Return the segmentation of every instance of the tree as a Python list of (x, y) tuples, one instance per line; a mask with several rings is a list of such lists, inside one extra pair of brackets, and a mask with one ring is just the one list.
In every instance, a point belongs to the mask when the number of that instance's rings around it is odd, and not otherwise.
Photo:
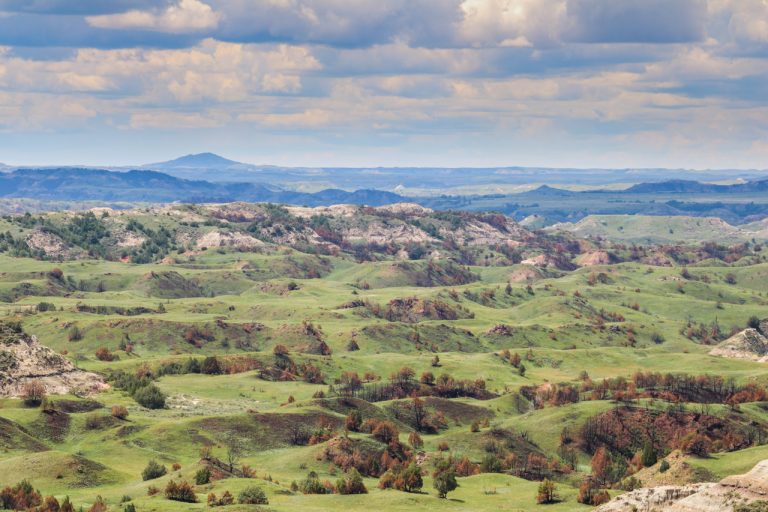
[(409, 444), (415, 449), (419, 449), (423, 447), (423, 441), (422, 439), (417, 432), (411, 432), (409, 435), (408, 440)]
[(593, 479), (587, 476), (581, 483), (579, 487), (579, 492), (577, 498), (577, 502), (588, 505), (594, 506), (598, 506), (607, 502), (610, 501), (610, 496), (606, 491), (599, 489)]
[(165, 466), (160, 464), (153, 459), (149, 461), (147, 465), (142, 472), (142, 477), (143, 481), (146, 481), (158, 478), (166, 474), (167, 470)]
[(455, 473), (453, 469), (447, 469), (434, 475), (433, 480), (433, 487), (437, 490), (439, 498), (446, 498), (448, 492), (455, 490), (458, 486)]
[(386, 421), (382, 421), (376, 426), (372, 432), (373, 437), (379, 441), (389, 444), (389, 443), (398, 439), (399, 433), (396, 427), (390, 422)]
[(642, 456), (641, 460), (644, 467), (648, 467), (653, 466), (657, 461), (656, 451), (654, 450), (653, 443), (649, 440), (645, 442), (643, 447)]
[(591, 465), (592, 473), (598, 482), (605, 482), (607, 478), (611, 462), (609, 453), (605, 447), (599, 447), (591, 459)]
[(415, 427), (417, 431), (423, 431), (428, 414), (424, 401), (417, 397), (414, 397), (411, 404), (411, 408), (413, 412), (414, 418)]
[(226, 451), (226, 458), (230, 473), (234, 471), (234, 467), (242, 458), (244, 450), (243, 444), (240, 438), (230, 431), (224, 440), (224, 444)]
[(33, 407), (39, 406), (45, 398), (46, 394), (46, 389), (44, 384), (38, 380), (32, 380), (24, 383), (22, 390), (22, 397), (25, 405)]
[(551, 504), (557, 502), (559, 499), (556, 493), (556, 487), (554, 483), (548, 479), (544, 479), (539, 486), (537, 496), (537, 504)]
[(350, 431), (355, 432), (359, 432), (362, 422), (362, 416), (359, 410), (351, 410), (348, 414), (345, 420), (345, 428)]
[(401, 475), (402, 483), (402, 489), (406, 492), (418, 492), (423, 486), (423, 482), (420, 468), (412, 461), (403, 471)]
[(760, 327), (760, 319), (756, 316), (751, 316), (748, 320), (747, 324), (748, 328), (757, 329), (761, 328)]
[(238, 497), (238, 503), (242, 504), (257, 505), (265, 505), (269, 503), (266, 494), (260, 487), (254, 486), (250, 486), (241, 491)]

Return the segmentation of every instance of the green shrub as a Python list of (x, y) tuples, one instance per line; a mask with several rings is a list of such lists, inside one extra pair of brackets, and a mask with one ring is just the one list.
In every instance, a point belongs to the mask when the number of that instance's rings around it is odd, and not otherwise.
[(158, 478), (165, 475), (168, 472), (165, 466), (160, 464), (154, 460), (150, 460), (149, 462), (142, 472), (142, 479), (146, 481)]
[(337, 492), (342, 495), (363, 494), (367, 494), (367, 489), (359, 472), (355, 468), (351, 468), (345, 477), (338, 480), (336, 486)]
[(165, 407), (165, 395), (153, 384), (149, 384), (139, 388), (133, 393), (133, 397), (140, 405), (149, 409), (160, 409)]
[(243, 504), (265, 505), (269, 503), (265, 493), (260, 487), (254, 486), (250, 486), (241, 491), (238, 497), (238, 503)]
[(209, 468), (205, 467), (197, 471), (195, 475), (195, 481), (196, 485), (204, 485), (210, 482), (211, 473)]

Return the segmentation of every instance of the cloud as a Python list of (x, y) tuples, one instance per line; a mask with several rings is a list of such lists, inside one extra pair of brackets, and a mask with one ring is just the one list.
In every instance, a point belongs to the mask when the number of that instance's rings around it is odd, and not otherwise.
[(169, 4), (172, 0), (74, 0), (0, 0), (0, 11), (42, 14), (77, 15), (86, 15), (107, 14), (123, 12), (130, 10), (161, 7), (165, 4)]
[(198, 0), (180, 0), (178, 4), (171, 5), (159, 12), (136, 10), (115, 14), (92, 16), (86, 18), (87, 22), (95, 27), (110, 29), (140, 29), (174, 33), (195, 32), (215, 28), (219, 22), (221, 14), (215, 11), (208, 5)]
[[(768, 133), (768, 3), (761, 0), (333, 0), (0, 0), (0, 122), (7, 149), (10, 133), (35, 132), (42, 140), (70, 140), (72, 130), (99, 134), (99, 140), (138, 140), (158, 132), (169, 141), (231, 139), (250, 148), (257, 138), (265, 154), (298, 154), (296, 147), (313, 155), (362, 155), (374, 164), (409, 155), (436, 155), (457, 162), (544, 158), (608, 160), (633, 156), (639, 161), (667, 158), (679, 164), (687, 153), (693, 161), (717, 160), (716, 149), (729, 156), (741, 147), (744, 161), (763, 153), (757, 141)], [(268, 142), (279, 140), (286, 146), (272, 147)]]
[(610, 0), (570, 0), (566, 3), (568, 24), (566, 39), (573, 42), (594, 43), (679, 43), (698, 42), (704, 40), (707, 17), (707, 5), (705, 0)]

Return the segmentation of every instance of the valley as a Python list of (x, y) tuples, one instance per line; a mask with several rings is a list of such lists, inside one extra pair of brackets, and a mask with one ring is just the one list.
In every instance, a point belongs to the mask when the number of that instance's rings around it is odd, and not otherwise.
[[(763, 362), (709, 354), (716, 346), (768, 316), (768, 260), (761, 244), (747, 241), (726, 245), (688, 241), (654, 245), (531, 231), (502, 215), (431, 210), (417, 205), (304, 207), (233, 203), (110, 209), (5, 217), (0, 223), (0, 310), (7, 344), (29, 335), (97, 380), (74, 382), (65, 393), (29, 401), (27, 386), (12, 371), (19, 363), (8, 354), (4, 375), (18, 384), (0, 388), (0, 488), (27, 479), (41, 492), (89, 509), (100, 498), (110, 510), (206, 510), (210, 494), (237, 496), (255, 486), (263, 491), (267, 510), (385, 509), (488, 510), (589, 510), (589, 496), (613, 496), (659, 479), (661, 459), (675, 460), (674, 485), (708, 482), (746, 471), (768, 455), (767, 381)], [(539, 486), (543, 478), (556, 484), (557, 503), (538, 506)], [(447, 471), (459, 485), (441, 500), (433, 485)], [(367, 494), (341, 495), (345, 476), (363, 485)], [(421, 484), (402, 492), (407, 468), (419, 468)], [(192, 502), (177, 500), (169, 482), (189, 484)], [(165, 467), (162, 475), (144, 480), (141, 473), (152, 460)]]

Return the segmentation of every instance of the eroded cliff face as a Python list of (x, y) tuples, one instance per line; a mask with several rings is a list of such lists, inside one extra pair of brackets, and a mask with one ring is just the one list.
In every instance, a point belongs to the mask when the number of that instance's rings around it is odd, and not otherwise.
[(107, 388), (103, 378), (98, 375), (77, 369), (72, 363), (63, 356), (40, 344), (36, 337), (15, 330), (7, 324), (0, 323), (0, 396), (12, 397), (21, 395), (27, 382), (35, 380), (44, 384), (48, 394), (64, 394), (68, 393), (91, 394)]
[(620, 495), (608, 503), (597, 508), (598, 512), (732, 512), (737, 505), (768, 499), (768, 459), (759, 463), (750, 471), (743, 475), (729, 476), (717, 483), (704, 483), (679, 486), (662, 486), (650, 488), (643, 488)]

